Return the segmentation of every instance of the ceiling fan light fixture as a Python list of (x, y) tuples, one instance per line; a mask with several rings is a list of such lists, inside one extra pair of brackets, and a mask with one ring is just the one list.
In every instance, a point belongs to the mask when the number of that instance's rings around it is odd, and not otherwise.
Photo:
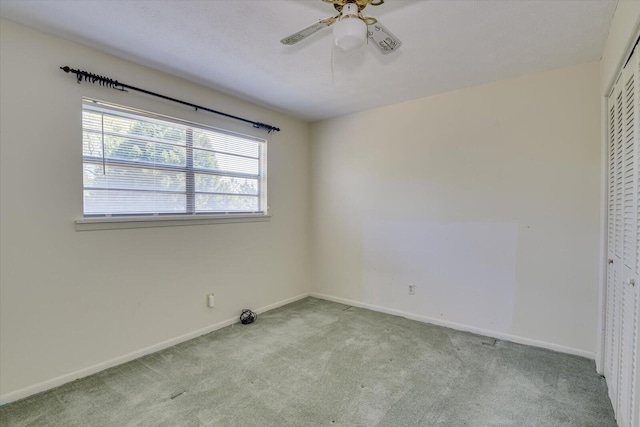
[(346, 51), (352, 50), (361, 46), (365, 43), (367, 36), (367, 26), (365, 22), (358, 17), (358, 7), (353, 3), (347, 3), (342, 10), (342, 16), (339, 21), (335, 23), (333, 31), (336, 45), (337, 46)]

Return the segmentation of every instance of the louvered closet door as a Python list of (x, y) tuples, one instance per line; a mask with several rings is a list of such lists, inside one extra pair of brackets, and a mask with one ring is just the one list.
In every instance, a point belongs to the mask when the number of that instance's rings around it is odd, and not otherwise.
[(638, 83), (640, 67), (634, 54), (621, 74), (608, 101), (608, 151), (608, 257), (606, 302), (605, 373), (610, 396), (619, 425), (623, 427), (636, 427), (638, 422), (638, 408), (636, 403), (638, 391), (637, 371), (638, 357), (639, 287), (634, 284), (639, 281), (640, 261), (640, 224), (638, 220), (640, 206), (639, 159), (638, 127), (640, 122), (640, 89)]
[(620, 345), (619, 361), (620, 371), (618, 386), (618, 419), (621, 426), (632, 426), (634, 409), (632, 404), (634, 367), (635, 341), (637, 335), (635, 299), (635, 287), (637, 267), (637, 261), (636, 252), (638, 240), (637, 231), (637, 212), (638, 201), (636, 167), (637, 161), (636, 144), (637, 110), (636, 87), (636, 60), (635, 55), (622, 73), (622, 124), (621, 128), (622, 140), (622, 176), (623, 188), (622, 213), (623, 247), (622, 280), (620, 284), (621, 302)]
[[(616, 280), (619, 275), (616, 267), (621, 264), (616, 255), (616, 237), (618, 229), (616, 222), (616, 178), (618, 169), (616, 143), (617, 118), (616, 109), (616, 100), (621, 95), (617, 83), (608, 101), (609, 123), (608, 163), (609, 168), (608, 175), (608, 211), (607, 250), (608, 256), (607, 275), (606, 310), (605, 349), (605, 356), (604, 373), (608, 383), (617, 383), (618, 366), (613, 364), (618, 358), (616, 331), (618, 312), (616, 302)], [(615, 409), (617, 401), (617, 389), (609, 388), (609, 397)]]
[(619, 386), (620, 360), (620, 345), (621, 301), (623, 235), (623, 176), (622, 109), (623, 105), (622, 78), (619, 78), (609, 99), (610, 128), (609, 137), (609, 154), (610, 166), (609, 175), (610, 199), (609, 213), (609, 225), (611, 233), (608, 243), (609, 262), (608, 266), (609, 278), (607, 293), (607, 342), (609, 346), (608, 373), (607, 377), (609, 394), (614, 410), (617, 415)]

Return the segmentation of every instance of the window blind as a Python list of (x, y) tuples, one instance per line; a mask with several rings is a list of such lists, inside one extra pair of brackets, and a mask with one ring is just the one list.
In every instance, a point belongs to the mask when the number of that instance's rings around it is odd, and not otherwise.
[(266, 144), (265, 140), (164, 116), (86, 99), (83, 102), (83, 159), (84, 217), (107, 216), (248, 213), (266, 213)]

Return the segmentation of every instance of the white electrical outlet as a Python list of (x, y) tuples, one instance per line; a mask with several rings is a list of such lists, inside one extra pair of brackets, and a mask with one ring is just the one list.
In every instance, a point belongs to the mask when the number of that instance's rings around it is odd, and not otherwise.
[(409, 295), (415, 295), (415, 285), (411, 284), (409, 284), (408, 287), (408, 291)]
[(215, 301), (214, 294), (212, 293), (206, 295), (207, 306), (211, 308), (213, 308), (215, 305)]

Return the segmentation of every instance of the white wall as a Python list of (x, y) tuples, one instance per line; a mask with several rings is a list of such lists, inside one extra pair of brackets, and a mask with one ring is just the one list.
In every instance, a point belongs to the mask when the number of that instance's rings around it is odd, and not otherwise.
[[(309, 292), (308, 212), (308, 124), (176, 78), (4, 21), (0, 21), (0, 169), (1, 173), (0, 393), (4, 402), (71, 379), (80, 369), (83, 374), (139, 351), (237, 317), (241, 308), (262, 308)], [(77, 85), (73, 76), (58, 69), (63, 64), (116, 78), (126, 83), (280, 127), (282, 131), (269, 137), (269, 202), (273, 216), (270, 222), (76, 232), (73, 221), (82, 217), (81, 97), (87, 96), (264, 137), (266, 133), (246, 125), (133, 92), (127, 94), (87, 84)], [(205, 308), (205, 293), (216, 292), (216, 309)]]
[[(594, 357), (598, 312), (600, 149), (599, 63), (591, 63), (444, 94), (312, 124), (312, 292), (339, 300), (518, 341)], [(408, 283), (416, 284), (416, 295), (408, 296)]]

